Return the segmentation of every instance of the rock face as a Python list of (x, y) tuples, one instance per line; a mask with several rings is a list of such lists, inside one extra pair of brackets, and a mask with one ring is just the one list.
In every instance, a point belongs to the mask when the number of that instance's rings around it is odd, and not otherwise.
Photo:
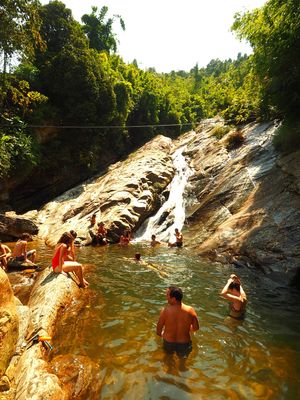
[(211, 120), (200, 125), (196, 132), (187, 134), (182, 140), (188, 141), (186, 154), (195, 173), (190, 182), (191, 188), (188, 194), (187, 225), (186, 239), (201, 254), (214, 260), (234, 262), (238, 265), (253, 265), (267, 271), (291, 272), (292, 276), (298, 263), (300, 251), (300, 151), (285, 156), (276, 153), (271, 142), (277, 128), (273, 123), (248, 125), (240, 132), (244, 138), (243, 145), (233, 150), (228, 150), (226, 144), (232, 131), (219, 141), (212, 133), (212, 129), (221, 121)]
[(38, 228), (36, 224), (29, 219), (17, 217), (14, 213), (9, 213), (4, 215), (0, 213), (0, 239), (3, 241), (11, 241), (19, 238), (21, 234), (25, 232), (34, 235), (38, 234)]
[(7, 276), (5, 272), (0, 268), (0, 378), (2, 377), (15, 351), (16, 345), (18, 338), (18, 332), (19, 322), (15, 302), (14, 295), (12, 290)]
[(159, 136), (131, 155), (126, 160), (112, 165), (106, 173), (70, 190), (46, 205), (39, 212), (36, 220), (39, 226), (39, 236), (45, 239), (47, 244), (54, 245), (64, 231), (75, 230), (79, 237), (86, 238), (90, 218), (93, 213), (97, 213), (97, 222), (103, 221), (108, 230), (112, 240), (117, 241), (124, 229), (136, 229), (151, 214), (159, 207), (159, 195), (165, 188), (173, 177), (173, 165), (170, 153), (172, 146), (171, 139)]
[[(15, 398), (27, 400), (28, 399), (65, 399), (69, 398), (68, 393), (70, 389), (66, 390), (63, 383), (60, 380), (50, 369), (47, 361), (48, 355), (48, 350), (39, 342), (30, 347), (31, 343), (26, 341), (37, 332), (41, 335), (52, 336), (55, 328), (55, 323), (59, 314), (71, 301), (80, 296), (84, 296), (88, 295), (86, 290), (79, 289), (75, 281), (73, 276), (65, 276), (61, 274), (55, 274), (48, 268), (39, 274), (39, 276), (35, 283), (27, 307), (19, 305), (20, 320), (22, 324), (20, 327), (21, 334), (18, 341), (16, 355), (13, 359), (7, 371), (7, 375), (13, 382), (13, 386), (15, 393)], [(88, 379), (83, 376), (77, 385), (77, 389), (80, 385), (86, 387)], [(84, 364), (89, 365), (88, 359), (84, 359)]]

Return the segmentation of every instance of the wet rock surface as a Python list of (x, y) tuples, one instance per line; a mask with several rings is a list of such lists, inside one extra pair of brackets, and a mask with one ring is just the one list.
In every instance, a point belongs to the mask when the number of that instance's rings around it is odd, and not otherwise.
[[(70, 398), (68, 394), (60, 380), (49, 368), (48, 360), (49, 356), (49, 349), (40, 342), (34, 343), (29, 340), (36, 333), (42, 336), (53, 336), (55, 328), (55, 324), (58, 317), (64, 311), (65, 307), (77, 298), (88, 293), (88, 289), (83, 290), (78, 287), (78, 283), (75, 276), (70, 273), (66, 275), (60, 274), (54, 274), (50, 268), (46, 268), (45, 270), (39, 273), (31, 291), (27, 305), (24, 305), (13, 297), (13, 304), (19, 316), (19, 335), (15, 334), (15, 340), (14, 353), (8, 368), (5, 372), (11, 387), (7, 393), (8, 398), (14, 393), (14, 398), (23, 399), (65, 399)], [(6, 282), (6, 288), (11, 286)]]
[(138, 228), (142, 222), (160, 206), (159, 196), (169, 183), (174, 173), (171, 154), (172, 144), (171, 139), (159, 136), (131, 155), (124, 161), (116, 163), (110, 167), (108, 172), (72, 189), (43, 207), (39, 212), (36, 220), (39, 226), (39, 235), (50, 245), (54, 245), (64, 231), (75, 230), (80, 238), (85, 239), (87, 235), (90, 217), (93, 213), (97, 213), (97, 222), (103, 221), (108, 230), (111, 241), (117, 241), (125, 229), (133, 230)]
[(52, 370), (59, 379), (68, 398), (72, 399), (83, 400), (87, 398), (95, 398), (99, 397), (100, 387), (101, 389), (101, 383), (99, 370), (99, 366), (90, 360), (89, 357), (83, 356), (66, 354), (68, 355), (61, 355), (56, 357), (49, 363)]
[(186, 153), (195, 172), (190, 181), (188, 197), (186, 241), (202, 255), (218, 261), (235, 263), (240, 266), (257, 267), (267, 273), (278, 272), (288, 274), (291, 280), (295, 273), (300, 252), (300, 236), (298, 228), (300, 224), (300, 151), (285, 156), (277, 153), (271, 143), (277, 127), (272, 123), (264, 124), (252, 124), (245, 126), (242, 132), (245, 139), (241, 146), (233, 150), (228, 150), (225, 145), (231, 132), (219, 141), (212, 133), (212, 129), (221, 121), (211, 120), (200, 125), (196, 132), (187, 134), (184, 140), (189, 140)]
[(7, 379), (2, 377), (4, 374), (15, 351), (19, 332), (19, 322), (14, 295), (7, 276), (5, 272), (0, 267), (0, 338), (0, 372), (1, 386), (3, 391), (7, 390)]

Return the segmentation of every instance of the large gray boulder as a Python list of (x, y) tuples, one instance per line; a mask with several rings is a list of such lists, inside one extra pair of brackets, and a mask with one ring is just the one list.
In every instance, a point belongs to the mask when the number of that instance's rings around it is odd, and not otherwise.
[(212, 134), (214, 126), (223, 123), (212, 119), (202, 124), (195, 133), (189, 133), (185, 139), (189, 141), (186, 154), (195, 173), (190, 182), (192, 186), (188, 195), (190, 199), (187, 211), (189, 230), (186, 234), (186, 239), (202, 255), (216, 260), (261, 268), (266, 272), (286, 272), (292, 277), (299, 262), (300, 246), (300, 151), (287, 155), (278, 154), (273, 147), (272, 140), (277, 128), (274, 123), (246, 125), (241, 131), (244, 141), (241, 146), (231, 150), (225, 145), (233, 130), (219, 140)]
[(12, 241), (19, 238), (21, 234), (25, 232), (34, 235), (38, 234), (38, 228), (36, 224), (32, 220), (22, 217), (17, 216), (13, 213), (8, 213), (4, 214), (0, 214), (0, 239), (3, 241)]
[(97, 213), (97, 222), (102, 220), (105, 224), (113, 241), (117, 241), (124, 229), (136, 230), (147, 217), (155, 212), (160, 205), (159, 195), (166, 187), (172, 179), (174, 172), (173, 164), (171, 155), (172, 145), (171, 139), (162, 136), (158, 136), (128, 157), (125, 161), (119, 162), (111, 166), (107, 172), (90, 180), (63, 194), (44, 206), (39, 212), (36, 220), (39, 225), (39, 235), (50, 245), (54, 245), (64, 231), (76, 230), (79, 237), (86, 238), (90, 218), (93, 213)]

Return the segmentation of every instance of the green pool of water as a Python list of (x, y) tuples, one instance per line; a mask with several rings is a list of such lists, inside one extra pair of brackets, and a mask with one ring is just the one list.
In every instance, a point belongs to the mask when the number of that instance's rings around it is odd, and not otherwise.
[[(52, 357), (68, 353), (88, 356), (99, 365), (100, 390), (97, 399), (179, 399), (300, 399), (300, 353), (299, 330), (300, 322), (299, 293), (283, 287), (257, 272), (204, 262), (184, 248), (180, 249), (163, 247), (151, 249), (147, 244), (135, 244), (125, 248), (115, 245), (99, 248), (86, 247), (77, 250), (78, 260), (84, 264), (92, 264), (87, 275), (90, 285), (89, 289), (82, 290), (82, 295), (87, 297), (87, 303), (81, 312), (72, 312), (72, 306), (65, 311), (57, 330)], [(193, 351), (184, 365), (176, 358), (167, 358), (161, 348), (161, 339), (155, 335), (155, 327), (161, 308), (166, 304), (165, 289), (172, 284), (180, 285), (184, 292), (184, 302), (197, 310), (201, 328), (193, 337)], [(228, 317), (228, 303), (218, 295), (232, 271), (240, 275), (249, 300), (245, 320), (241, 322)], [(52, 250), (41, 248), (43, 262), (50, 262)], [(140, 252), (148, 265), (137, 264), (133, 259), (135, 252)], [(91, 394), (90, 399), (96, 398)]]

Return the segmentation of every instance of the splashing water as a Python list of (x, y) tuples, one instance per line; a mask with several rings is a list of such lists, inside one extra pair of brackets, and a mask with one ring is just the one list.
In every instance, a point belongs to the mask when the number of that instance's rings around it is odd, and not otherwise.
[(186, 147), (185, 145), (174, 152), (173, 161), (176, 172), (174, 177), (167, 189), (169, 190), (169, 198), (162, 206), (155, 215), (146, 220), (136, 234), (136, 241), (150, 240), (152, 234), (155, 234), (158, 240), (164, 241), (168, 241), (173, 234), (174, 236), (174, 229), (177, 228), (181, 230), (183, 226), (185, 218), (185, 205), (184, 192), (189, 178), (193, 173), (187, 164), (183, 153)]

